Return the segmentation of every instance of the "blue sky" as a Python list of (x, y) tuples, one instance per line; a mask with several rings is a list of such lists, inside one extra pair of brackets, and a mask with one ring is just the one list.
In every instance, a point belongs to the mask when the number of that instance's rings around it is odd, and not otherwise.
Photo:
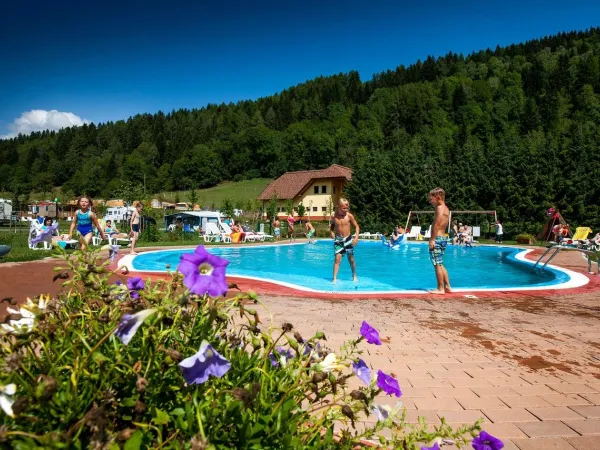
[(54, 122), (42, 114), (21, 116), (31, 110), (67, 112), (75, 116), (62, 116), (63, 123), (75, 117), (95, 122), (124, 119), (134, 114), (203, 106), (207, 104), (260, 98), (317, 76), (357, 70), (365, 81), (375, 73), (451, 51), (467, 53), (476, 50), (519, 42), (563, 31), (578, 30), (600, 25), (600, 2), (573, 0), (568, 2), (553, 0), (540, 1), (466, 2), (431, 1), (405, 5), (400, 1), (254, 1), (236, 2), (166, 1), (124, 2), (35, 1), (6, 3), (0, 9), (0, 136), (35, 127), (38, 120), (50, 127)]

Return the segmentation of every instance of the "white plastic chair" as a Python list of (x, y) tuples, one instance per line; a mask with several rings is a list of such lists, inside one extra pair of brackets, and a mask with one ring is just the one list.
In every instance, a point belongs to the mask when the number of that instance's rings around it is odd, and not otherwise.
[(423, 237), (423, 239), (427, 239), (431, 238), (431, 225), (428, 230), (425, 233)]
[(408, 240), (409, 239), (411, 238), (413, 239), (417, 239), (419, 235), (421, 230), (421, 226), (413, 226), (412, 228), (411, 226), (410, 232), (406, 235)]

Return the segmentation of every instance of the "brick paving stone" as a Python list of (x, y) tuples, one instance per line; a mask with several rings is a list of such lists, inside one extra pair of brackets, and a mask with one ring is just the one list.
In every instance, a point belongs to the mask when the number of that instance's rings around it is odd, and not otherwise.
[(571, 446), (568, 441), (562, 438), (555, 438), (551, 437), (549, 438), (523, 439), (512, 439), (513, 443), (521, 450), (572, 450), (576, 447)]
[(578, 395), (581, 395), (579, 396), (585, 399), (591, 403), (595, 405), (600, 405), (600, 393), (596, 394), (590, 393), (583, 393)]
[(600, 406), (570, 406), (572, 407), (569, 407), (577, 413), (586, 418), (600, 418)]
[(423, 378), (416, 378), (408, 377), (408, 380), (412, 387), (417, 387), (434, 388), (449, 387), (451, 388), (452, 386), (449, 381), (443, 379)]
[[(543, 437), (566, 436), (570, 436), (579, 435), (574, 431), (563, 423), (558, 421), (539, 421), (537, 422), (525, 422), (517, 423), (517, 425), (528, 437)], [(546, 447), (540, 447), (541, 449)]]
[(415, 363), (411, 362), (406, 364), (407, 365), (409, 370), (422, 370), (426, 373), (431, 371), (432, 370), (446, 370), (446, 368), (440, 363)]
[(489, 381), (484, 379), (460, 378), (452, 378), (454, 379), (449, 379), (450, 383), (455, 387), (492, 387), (492, 385)]
[(521, 395), (532, 395), (553, 394), (557, 392), (544, 385), (531, 385), (529, 386), (513, 386), (512, 389)]
[(514, 386), (531, 386), (531, 384), (525, 381), (519, 377), (516, 376), (512, 377), (505, 377), (485, 378), (492, 386), (499, 387), (505, 386), (509, 387)]
[(512, 408), (541, 407), (548, 406), (552, 406), (551, 404), (544, 400), (539, 396), (532, 395), (530, 396), (513, 396), (501, 397), (502, 401)]
[(548, 384), (547, 386), (552, 389), (560, 393), (567, 394), (576, 393), (574, 394), (587, 393), (598, 393), (595, 389), (586, 384), (575, 384), (565, 383), (563, 384)]
[(512, 440), (508, 439), (502, 439), (504, 445), (503, 450), (520, 450)]
[(449, 363), (442, 363), (442, 366), (449, 370), (463, 370), (463, 371), (467, 369), (476, 369), (481, 368), (475, 363), (467, 363), (451, 362)]
[(590, 403), (582, 396), (575, 394), (549, 394), (547, 395), (540, 395), (540, 398), (549, 403), (553, 406), (560, 406), (583, 405), (590, 405)]
[(478, 410), (438, 410), (437, 413), (440, 418), (443, 417), (445, 418), (447, 422), (452, 423), (473, 424), (472, 423), (482, 418), (485, 418), (484, 414)]
[(409, 387), (401, 387), (403, 393), (402, 397), (405, 398), (421, 398), (419, 397), (433, 398), (434, 396), (430, 388), (418, 388), (407, 386)]
[(430, 370), (429, 372), (432, 377), (438, 379), (448, 379), (463, 378), (471, 380), (473, 379), (463, 370), (449, 370), (445, 369), (443, 370)]
[(509, 407), (504, 403), (497, 397), (463, 397), (461, 398), (456, 398), (456, 400), (463, 408), (468, 410), (473, 409), (483, 410), (484, 409), (504, 409)]
[(583, 417), (571, 409), (565, 406), (561, 406), (559, 407), (529, 407), (526, 409), (538, 418), (538, 419), (548, 421), (555, 420), (582, 419)]
[(418, 398), (414, 399), (414, 403), (418, 410), (463, 410), (463, 407), (453, 398)]
[(507, 387), (475, 387), (471, 389), (480, 397), (487, 396), (502, 397), (506, 396), (519, 395), (516, 391), (511, 388)]
[(528, 411), (523, 408), (497, 409), (487, 409), (487, 408), (482, 411), (488, 419), (493, 423), (508, 422), (531, 422), (539, 420)]
[(513, 423), (506, 422), (502, 423), (491, 423), (487, 422), (482, 425), (482, 429), (484, 430), (493, 436), (498, 438), (502, 440), (506, 445), (505, 438), (524, 438), (528, 437)]
[(429, 424), (439, 424), (440, 422), (439, 418), (436, 411), (430, 410), (407, 410), (406, 419), (406, 423), (418, 423), (418, 417), (425, 417)]
[(487, 379), (492, 378), (505, 378), (508, 376), (498, 369), (491, 368), (467, 369), (465, 371), (473, 378), (483, 378)]
[(477, 397), (474, 392), (470, 389), (466, 387), (449, 388), (443, 387), (445, 388), (432, 388), (430, 389), (433, 394), (436, 398), (443, 398), (450, 397), (455, 398), (460, 397), (462, 398), (467, 397), (471, 397), (475, 398)]
[(597, 437), (589, 436), (579, 436), (575, 437), (568, 437), (564, 439), (577, 450), (600, 450), (600, 441)]
[(600, 435), (600, 419), (589, 419), (587, 420), (562, 420), (565, 424), (576, 431), (582, 435)]

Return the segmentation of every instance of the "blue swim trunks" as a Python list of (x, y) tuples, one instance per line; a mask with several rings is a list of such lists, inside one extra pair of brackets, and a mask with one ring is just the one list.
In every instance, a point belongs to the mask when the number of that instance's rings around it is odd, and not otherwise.
[(437, 236), (435, 240), (433, 250), (429, 251), (430, 260), (434, 266), (443, 265), (443, 260), (444, 254), (447, 244), (447, 238), (444, 236)]
[(274, 235), (277, 236), (275, 237), (280, 236), (280, 228), (274, 228)]

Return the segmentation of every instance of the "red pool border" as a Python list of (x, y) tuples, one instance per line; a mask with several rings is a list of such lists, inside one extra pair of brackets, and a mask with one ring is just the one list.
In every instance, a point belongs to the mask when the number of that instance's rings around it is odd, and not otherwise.
[[(280, 285), (276, 283), (231, 276), (227, 276), (228, 283), (234, 283), (243, 291), (251, 290), (261, 295), (294, 297), (333, 300), (386, 299), (431, 298), (463, 298), (467, 295), (473, 295), (477, 297), (496, 298), (502, 298), (518, 296), (553, 295), (589, 294), (600, 290), (600, 275), (591, 275), (578, 268), (566, 267), (565, 268), (582, 274), (587, 277), (589, 281), (586, 285), (574, 288), (509, 291), (464, 291), (451, 293), (443, 295), (429, 294), (425, 292), (421, 293), (392, 294), (380, 293), (364, 294), (358, 293), (354, 295), (350, 292), (342, 293), (330, 293), (306, 291)], [(153, 279), (165, 279), (169, 275), (150, 272), (136, 272), (128, 275)], [(537, 249), (525, 255), (527, 259), (536, 260), (544, 249)], [(562, 266), (557, 264), (558, 268)]]

